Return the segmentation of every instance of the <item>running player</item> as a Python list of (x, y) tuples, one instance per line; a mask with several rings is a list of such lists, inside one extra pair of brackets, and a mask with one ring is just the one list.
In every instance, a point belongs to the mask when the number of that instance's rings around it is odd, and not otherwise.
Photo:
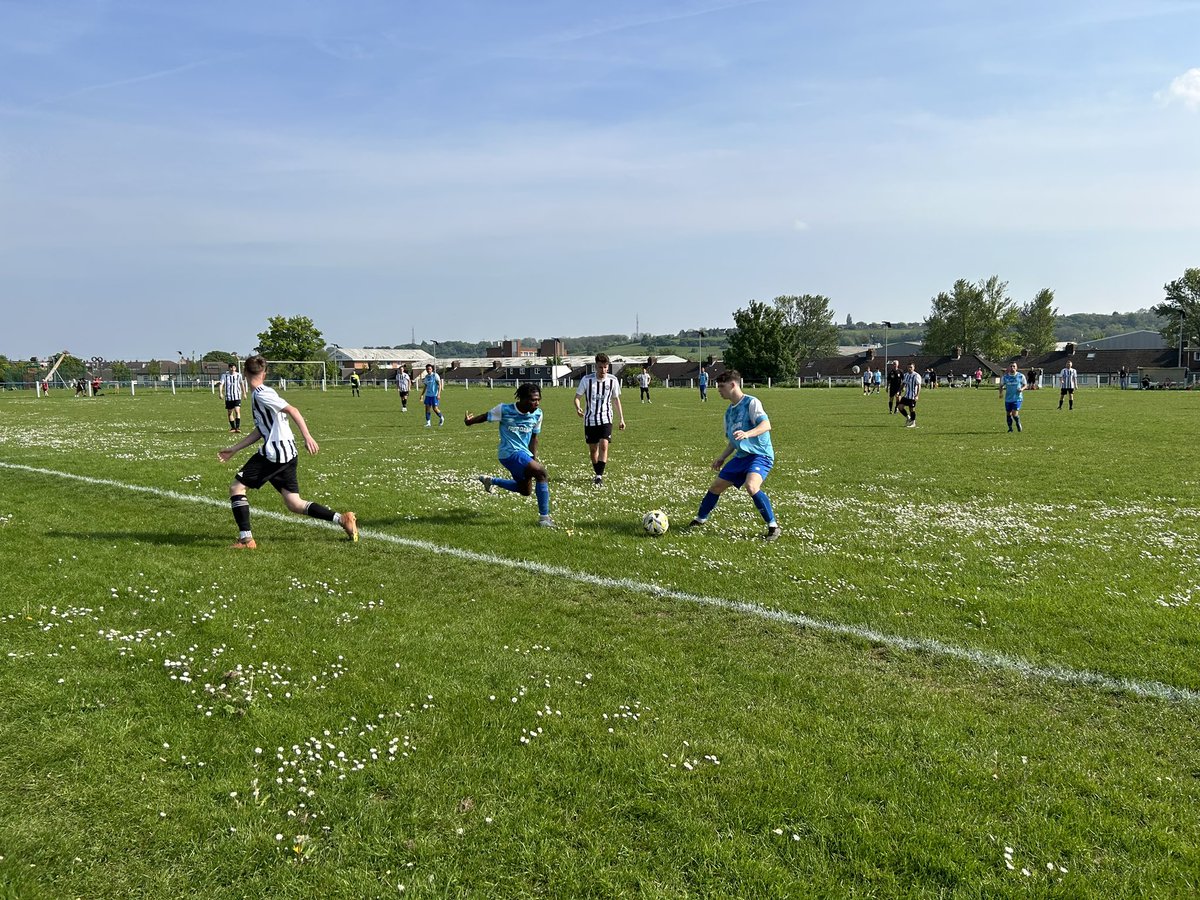
[(308, 454), (316, 455), (319, 448), (299, 410), (282, 399), (276, 391), (264, 384), (267, 363), (262, 356), (252, 356), (244, 362), (245, 379), (249, 388), (255, 427), (251, 433), (231, 447), (218, 451), (218, 457), (223, 463), (262, 439), (263, 445), (236, 474), (230, 488), (232, 512), (239, 531), (238, 540), (232, 547), (239, 549), (257, 549), (250, 525), (250, 506), (246, 495), (248, 489), (258, 489), (269, 482), (279, 492), (285, 505), (291, 512), (339, 524), (353, 542), (358, 540), (356, 516), (353, 512), (338, 513), (320, 504), (304, 500), (299, 493), (297, 470), (298, 452), (288, 419), (293, 419), (302, 434)]
[(490, 476), (477, 476), (487, 493), (492, 493), (496, 487), (525, 496), (535, 493), (539, 512), (538, 526), (551, 528), (555, 526), (550, 514), (550, 494), (546, 468), (536, 457), (538, 443), (543, 415), (540, 406), (541, 394), (538, 384), (527, 382), (519, 385), (515, 393), (516, 403), (498, 404), (488, 412), (472, 416), (469, 411), (464, 414), (464, 425), (469, 426), (492, 421), (499, 423), (498, 460), (513, 478), (494, 478)]

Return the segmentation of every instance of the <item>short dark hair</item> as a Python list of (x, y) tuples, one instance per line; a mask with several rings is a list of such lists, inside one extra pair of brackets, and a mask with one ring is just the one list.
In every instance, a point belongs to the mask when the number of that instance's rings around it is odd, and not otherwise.
[(609, 364), (611, 361), (607, 354), (602, 352), (596, 354), (594, 360), (596, 364)]
[(515, 392), (516, 399), (520, 401), (526, 401), (532, 398), (534, 394), (540, 395), (541, 392), (539, 384), (532, 382), (523, 382), (517, 388)]
[(228, 367), (232, 369), (236, 369), (236, 364), (233, 360), (228, 363)]
[(243, 367), (244, 374), (249, 377), (261, 374), (266, 370), (267, 363), (264, 357), (260, 355), (255, 355), (247, 358), (244, 362)]
[(742, 375), (735, 369), (728, 369), (721, 373), (717, 378), (718, 384), (732, 382), (739, 384), (742, 382)]

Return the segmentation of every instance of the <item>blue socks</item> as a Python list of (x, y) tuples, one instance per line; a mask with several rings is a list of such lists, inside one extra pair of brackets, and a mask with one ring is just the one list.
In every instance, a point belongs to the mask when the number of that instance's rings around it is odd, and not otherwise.
[(510, 479), (493, 478), (492, 481), (493, 486), (512, 492), (517, 492), (518, 490), (517, 481)]
[(548, 482), (543, 481), (535, 483), (535, 493), (538, 505), (539, 515), (546, 516), (550, 514), (550, 492)]
[(771, 525), (775, 524), (775, 518), (770, 500), (764, 491), (761, 490), (752, 497), (753, 501), (767, 525)]
[(696, 518), (702, 520), (706, 520), (717, 505), (719, 500), (719, 495), (713, 493), (708, 491), (702, 501), (698, 512)]

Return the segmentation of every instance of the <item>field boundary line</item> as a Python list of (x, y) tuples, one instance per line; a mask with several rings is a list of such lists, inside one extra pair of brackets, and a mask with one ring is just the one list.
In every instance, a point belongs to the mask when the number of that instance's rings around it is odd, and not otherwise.
[[(362, 537), (472, 562), (508, 568), (595, 586), (645, 594), (744, 615), (837, 636), (856, 638), (892, 649), (923, 653), (968, 662), (979, 668), (1017, 674), (1025, 677), (1160, 700), (1200, 703), (1200, 691), (1155, 681), (1120, 677), (1071, 667), (1038, 665), (1011, 655), (963, 647), (930, 638), (912, 638), (771, 608), (754, 603), (695, 594), (632, 579), (602, 576), (538, 562), (509, 558), (366, 529), (358, 529)], [(0, 461), (0, 468), (65, 479), (228, 510), (228, 501), (160, 488)], [(268, 510), (255, 509), (254, 515), (299, 525), (329, 530), (338, 527), (319, 520)]]

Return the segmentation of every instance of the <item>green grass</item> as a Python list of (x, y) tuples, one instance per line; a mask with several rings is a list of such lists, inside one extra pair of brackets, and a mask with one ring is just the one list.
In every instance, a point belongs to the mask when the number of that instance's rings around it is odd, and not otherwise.
[[(1200, 766), (1196, 761), (1200, 483), (1183, 456), (1196, 415), (1194, 394), (1082, 390), (1075, 412), (1057, 411), (1050, 390), (1028, 395), (1024, 434), (1007, 434), (995, 392), (943, 389), (922, 397), (919, 429), (903, 430), (882, 399), (851, 390), (758, 391), (772, 419), (778, 464), (766, 484), (786, 534), (776, 545), (761, 543), (762, 522), (744, 494), (727, 493), (703, 532), (683, 531), (713, 473), (706, 467), (723, 445), (719, 397), (701, 407), (692, 391), (658, 389), (653, 406), (626, 395), (627, 431), (615, 439), (604, 490), (595, 491), (570, 391), (546, 390), (542, 455), (550, 471), (557, 530), (537, 529), (533, 498), (484, 494), (473, 476), (498, 473), (495, 426), (462, 427), (461, 416), (509, 399), (509, 392), (447, 388), (445, 428), (424, 429), (419, 407), (400, 416), (395, 393), (292, 390), (322, 449), (299, 463), (304, 496), (360, 515), (362, 541), (290, 516), (270, 488), (252, 494), (257, 553), (233, 552), (222, 405), (208, 393), (116, 395), (87, 400), (0, 395), (0, 462), (118, 482), (101, 484), (0, 467), (0, 897), (404, 897), (1193, 896), (1200, 887)], [(1090, 674), (1179, 693), (1173, 701), (1079, 682)], [(675, 526), (658, 540), (640, 534), (641, 513), (661, 506)], [(809, 629), (754, 613), (761, 607), (817, 620)], [(1025, 674), (1013, 661), (1064, 673), (1062, 678)], [(942, 650), (978, 650), (976, 662)]]

